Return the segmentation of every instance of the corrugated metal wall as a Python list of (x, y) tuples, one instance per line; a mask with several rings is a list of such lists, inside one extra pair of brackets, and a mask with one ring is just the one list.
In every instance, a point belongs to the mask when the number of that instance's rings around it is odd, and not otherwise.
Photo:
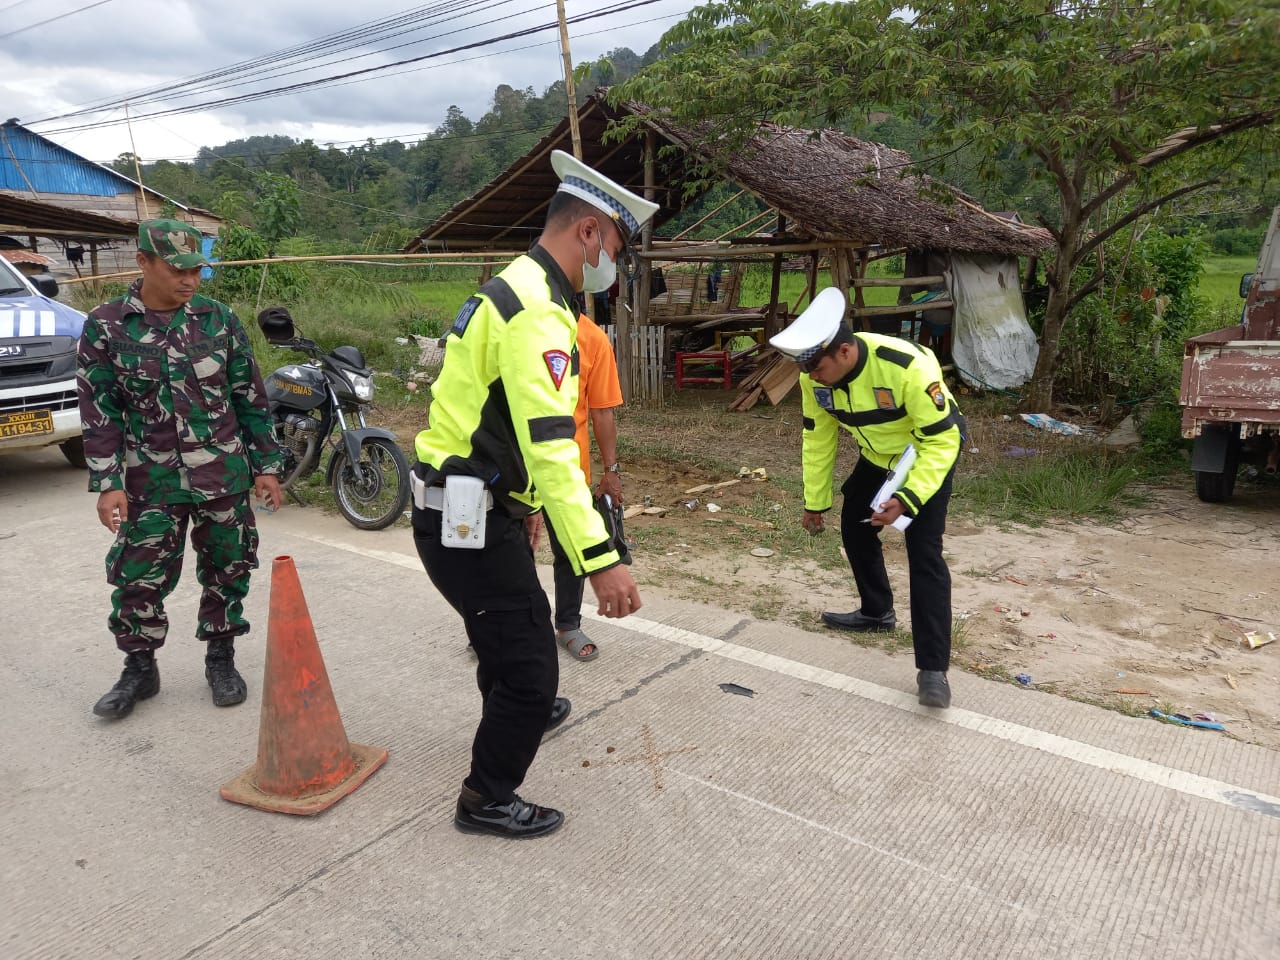
[(136, 191), (136, 186), (127, 180), (14, 124), (4, 124), (0, 129), (0, 189), (29, 193), (32, 187), (39, 194), (71, 194), (87, 196), (114, 196)]

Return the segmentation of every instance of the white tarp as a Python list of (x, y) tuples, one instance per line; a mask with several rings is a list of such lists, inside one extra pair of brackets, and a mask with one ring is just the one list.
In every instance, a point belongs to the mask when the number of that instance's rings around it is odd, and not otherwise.
[(951, 263), (951, 294), (955, 303), (952, 354), (958, 373), (970, 385), (1007, 389), (1024, 385), (1033, 373), (1038, 353), (1037, 337), (1027, 322), (1020, 284), (1018, 259), (995, 255), (955, 255)]

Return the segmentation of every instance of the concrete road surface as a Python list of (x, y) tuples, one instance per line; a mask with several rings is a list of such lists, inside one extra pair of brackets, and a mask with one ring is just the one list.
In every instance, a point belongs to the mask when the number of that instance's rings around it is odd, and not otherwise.
[[(566, 827), (548, 838), (519, 842), (459, 834), (450, 822), (480, 704), (459, 620), (429, 587), (405, 530), (365, 534), (316, 508), (261, 514), (263, 564), (247, 605), (256, 630), (239, 655), (252, 692), (243, 707), (212, 707), (193, 635), (197, 591), (191, 566), (168, 606), (174, 630), (160, 657), (163, 691), (122, 722), (99, 721), (89, 709), (119, 674), (120, 659), (107, 635), (103, 555), (108, 543), (79, 475), (54, 452), (0, 457), (0, 752), (5, 786), (0, 803), (0, 956), (7, 958), (707, 958), (1155, 958), (1280, 958), (1280, 762), (1276, 754), (1205, 731), (1168, 726), (954, 672), (955, 708), (941, 713), (916, 706), (912, 660), (855, 647), (840, 638), (654, 596), (629, 621), (587, 623), (603, 654), (588, 665), (562, 660), (562, 692), (575, 703), (569, 722), (547, 739), (521, 793), (567, 811)], [(255, 761), (272, 556), (294, 557), (349, 738), (390, 749), (389, 763), (354, 793), (315, 819), (269, 814), (220, 800), (217, 788)]]

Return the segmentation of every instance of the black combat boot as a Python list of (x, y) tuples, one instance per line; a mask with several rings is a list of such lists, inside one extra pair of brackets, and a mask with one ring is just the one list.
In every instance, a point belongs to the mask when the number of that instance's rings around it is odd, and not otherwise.
[(205, 660), (206, 664), (205, 674), (212, 691), (213, 704), (220, 707), (241, 704), (247, 697), (247, 685), (234, 666), (234, 639), (227, 638), (208, 641)]
[(120, 678), (112, 688), (97, 701), (93, 708), (94, 714), (105, 718), (122, 719), (131, 713), (137, 701), (155, 696), (160, 690), (160, 678), (153, 651), (128, 652), (125, 661), (125, 666)]

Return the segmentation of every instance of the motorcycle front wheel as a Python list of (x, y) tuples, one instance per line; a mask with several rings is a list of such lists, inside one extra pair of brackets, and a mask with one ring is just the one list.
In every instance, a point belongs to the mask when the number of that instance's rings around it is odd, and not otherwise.
[(351, 464), (345, 446), (340, 445), (333, 455), (333, 487), (339, 510), (347, 520), (357, 528), (369, 530), (381, 529), (390, 525), (404, 513), (411, 495), (409, 466), (403, 453), (393, 441), (380, 437), (371, 437), (364, 440), (359, 451), (359, 462)]

